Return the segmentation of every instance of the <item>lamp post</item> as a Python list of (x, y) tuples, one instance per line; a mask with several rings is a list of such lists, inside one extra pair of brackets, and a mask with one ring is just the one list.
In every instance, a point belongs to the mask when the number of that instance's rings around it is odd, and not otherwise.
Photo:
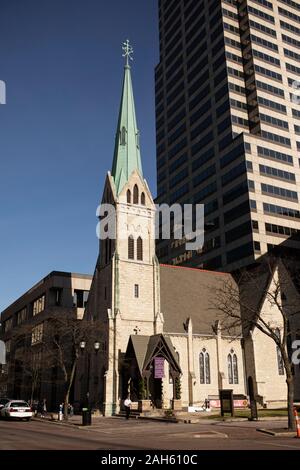
[[(88, 358), (87, 377), (86, 397), (86, 401), (88, 410), (90, 409), (90, 368), (91, 356), (89, 351), (88, 353)], [(94, 344), (94, 352), (97, 354), (100, 348), (100, 343), (97, 341), (95, 341)], [(83, 353), (86, 347), (86, 343), (85, 341), (81, 341), (80, 344), (80, 348), (82, 353)]]

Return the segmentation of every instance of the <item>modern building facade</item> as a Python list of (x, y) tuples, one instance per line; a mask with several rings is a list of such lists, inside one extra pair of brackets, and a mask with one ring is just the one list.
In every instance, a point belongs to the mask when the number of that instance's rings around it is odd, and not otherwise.
[(1, 395), (12, 397), (16, 399), (28, 399), (41, 400), (46, 398), (48, 409), (57, 410), (58, 404), (62, 402), (65, 394), (64, 384), (60, 376), (60, 371), (55, 367), (48, 367), (47, 352), (45, 345), (45, 333), (48, 321), (56, 315), (64, 320), (70, 313), (79, 321), (83, 318), (91, 283), (92, 276), (88, 275), (53, 271), (31, 288), (1, 313), (1, 338), (4, 342), (6, 347), (6, 364), (3, 375)]
[(299, 187), (300, 183), (300, 96), (296, 81), (300, 79), (300, 3), (292, 0), (159, 0), (160, 61), (155, 72), (156, 90), (157, 169), (158, 203), (205, 204), (205, 244), (201, 250), (189, 252), (185, 250), (184, 240), (160, 240), (157, 252), (160, 261), (228, 271), (250, 264), (273, 247), (283, 242), (297, 248), (297, 242), (288, 241), (288, 237), (300, 231)]

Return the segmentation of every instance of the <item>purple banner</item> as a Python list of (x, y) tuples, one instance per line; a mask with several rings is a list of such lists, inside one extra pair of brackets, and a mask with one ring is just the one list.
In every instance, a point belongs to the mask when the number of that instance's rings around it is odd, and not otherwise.
[(156, 378), (160, 379), (164, 378), (164, 357), (155, 357), (154, 360), (154, 378)]

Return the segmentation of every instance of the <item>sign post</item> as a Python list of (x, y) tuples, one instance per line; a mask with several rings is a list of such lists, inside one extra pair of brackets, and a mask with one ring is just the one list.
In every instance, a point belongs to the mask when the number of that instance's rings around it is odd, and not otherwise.
[(232, 417), (233, 415), (234, 417), (234, 411), (233, 394), (233, 390), (231, 389), (222, 389), (224, 390), (219, 390), (220, 399), (221, 411), (221, 416), (224, 416), (225, 413), (230, 413)]

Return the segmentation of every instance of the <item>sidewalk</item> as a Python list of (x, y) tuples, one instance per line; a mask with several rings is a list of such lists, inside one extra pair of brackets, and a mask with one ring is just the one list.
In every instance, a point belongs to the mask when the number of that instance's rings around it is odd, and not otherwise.
[[(47, 413), (46, 417), (34, 416), (32, 419), (36, 421), (45, 422), (49, 422), (57, 425), (64, 426), (75, 426), (87, 428), (85, 427), (92, 427), (90, 426), (82, 426), (82, 415), (74, 415), (66, 420), (59, 421), (57, 418), (57, 413)], [(101, 416), (93, 416), (92, 414), (92, 426), (95, 424), (99, 424), (99, 422), (105, 417)]]
[[(181, 413), (181, 416), (172, 417), (168, 418), (155, 416), (133, 416), (129, 418), (134, 419), (165, 422), (173, 422), (191, 424), (201, 423), (204, 424), (229, 423), (236, 423), (241, 422), (248, 423), (253, 423), (279, 421), (287, 421), (287, 418), (282, 416), (274, 417), (260, 417), (258, 421), (249, 421), (248, 418), (240, 417), (235, 418), (229, 417), (223, 418), (219, 416), (209, 417), (205, 414), (200, 416), (195, 413)], [(33, 417), (33, 419), (42, 422), (48, 422), (62, 426), (73, 426), (90, 429), (103, 423), (103, 422), (107, 417), (100, 415), (96, 416), (92, 415), (92, 424), (89, 426), (82, 426), (82, 415), (75, 415), (65, 420), (60, 421), (57, 419), (53, 419), (53, 414), (49, 413), (44, 418), (38, 417)], [(107, 418), (120, 419), (124, 419), (124, 416), (118, 415)]]

